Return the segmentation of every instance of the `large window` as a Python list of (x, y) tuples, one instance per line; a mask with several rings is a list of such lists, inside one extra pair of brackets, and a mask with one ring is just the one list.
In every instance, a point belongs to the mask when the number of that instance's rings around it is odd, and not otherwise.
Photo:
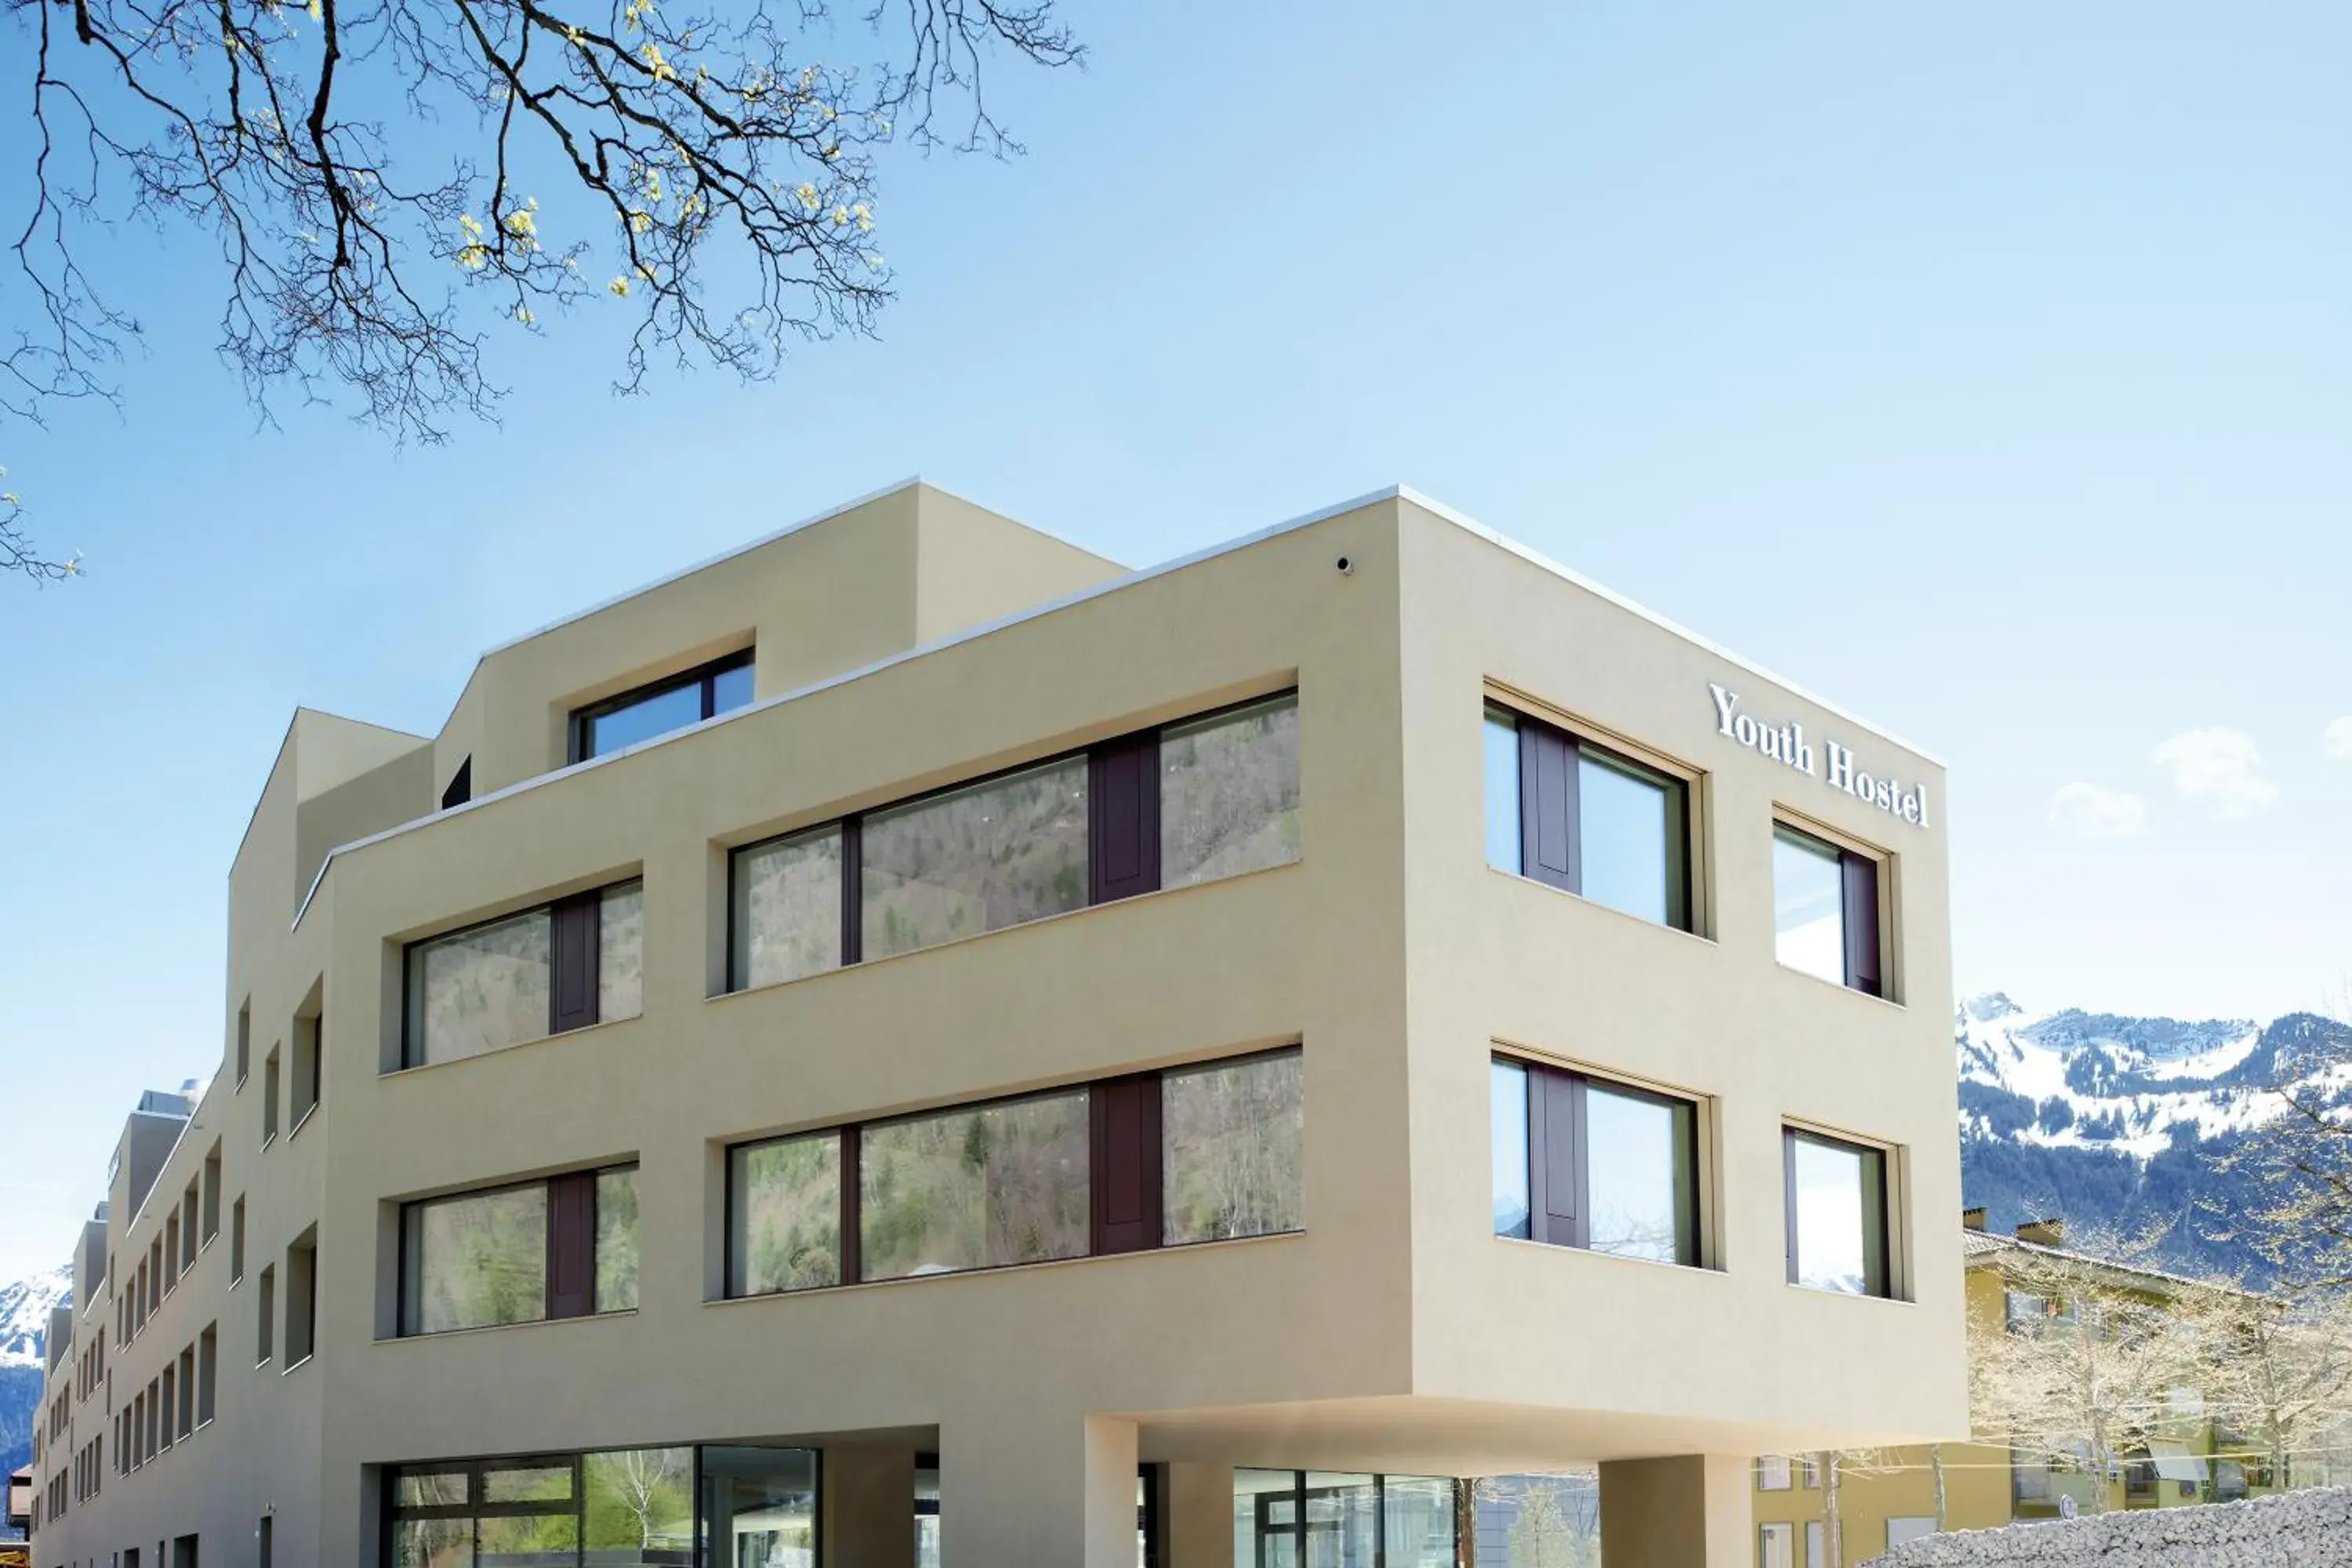
[(1285, 694), (736, 850), (730, 860), (730, 989), (769, 984), (1165, 888), (1182, 887), (1299, 858), (1298, 713), (1296, 694)]
[(1294, 1231), (1303, 1227), (1303, 1070), (1297, 1048), (733, 1147), (729, 1152), (727, 1290), (730, 1296), (756, 1295)]
[[(747, 1521), (768, 1525), (775, 1546), (767, 1552), (708, 1555), (709, 1563), (813, 1564), (814, 1555), (793, 1556), (814, 1540), (816, 1454), (809, 1449), (750, 1449), (674, 1447), (441, 1463), (398, 1468), (386, 1477), (389, 1517), (384, 1560), (389, 1568), (680, 1568), (696, 1563), (698, 1540), (709, 1541), (715, 1522), (740, 1541)], [(745, 1455), (758, 1455), (769, 1470), (800, 1477), (800, 1485), (765, 1513), (740, 1507), (714, 1514), (714, 1477), (750, 1467)]]
[(569, 761), (575, 763), (616, 751), (747, 705), (753, 693), (753, 654), (750, 649), (572, 711)]
[(635, 1167), (616, 1167), (520, 1185), (411, 1203), (403, 1207), (399, 1331), (409, 1335), (632, 1310), (637, 1305), (637, 1206)]
[(1784, 1130), (1784, 1175), (1789, 1280), (1792, 1283), (1847, 1294), (1884, 1297), (1890, 1294), (1885, 1152), (1815, 1133), (1789, 1129)]
[(879, 1280), (1084, 1256), (1089, 1240), (1088, 1111), (1086, 1090), (1080, 1089), (869, 1125), (860, 1130), (858, 1163), (861, 1279)]
[(1486, 839), (1488, 863), (1654, 922), (1690, 929), (1688, 787), (1680, 778), (1498, 705), (1489, 704), (1485, 720)]
[(1883, 994), (1878, 861), (1782, 824), (1775, 824), (1773, 849), (1776, 956), (1783, 965), (1874, 995)]
[(1496, 1057), (1490, 1068), (1495, 1232), (1501, 1235), (1686, 1266), (1699, 1263), (1696, 1106), (1690, 1101), (1543, 1066)]
[(404, 1067), (453, 1060), (638, 1014), (642, 1004), (643, 883), (633, 880), (411, 944), (407, 951)]
[(1234, 1568), (1453, 1568), (1456, 1562), (1454, 1480), (1443, 1478), (1236, 1468), (1234, 1472)]
[(1303, 1058), (1295, 1051), (1168, 1072), (1160, 1080), (1164, 1196), (1160, 1242), (1169, 1245), (1298, 1230), (1303, 1226)]
[(1087, 765), (1081, 757), (1026, 771), (869, 816), (862, 824), (859, 918), (862, 957), (881, 958), (1084, 907), (1087, 902)]

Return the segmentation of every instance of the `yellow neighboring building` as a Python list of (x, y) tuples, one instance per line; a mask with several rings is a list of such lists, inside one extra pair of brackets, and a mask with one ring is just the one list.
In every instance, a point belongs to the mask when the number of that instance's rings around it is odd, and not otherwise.
[[(1832, 1552), (1823, 1455), (1759, 1458), (1755, 1473), (1758, 1568), (1844, 1568), (1871, 1562), (1893, 1546), (1937, 1530), (1936, 1470), (1940, 1458), (1945, 1491), (1944, 1530), (1965, 1531), (2062, 1517), (2070, 1500), (2075, 1511), (2091, 1512), (2095, 1478), (2064, 1471), (1990, 1443), (1950, 1443), (1937, 1448), (1907, 1447), (1840, 1463), (1838, 1506), (1843, 1551)], [(2184, 1408), (2175, 1438), (2160, 1445), (2168, 1451), (2132, 1461), (2105, 1483), (2105, 1512), (2231, 1500), (2275, 1489), (2263, 1465), (2255, 1459), (2217, 1458), (2215, 1426), (2192, 1405)], [(2061, 1222), (2049, 1220), (2020, 1226), (2014, 1237), (1989, 1233), (1983, 1208), (1965, 1209), (1961, 1237), (1967, 1309), (1976, 1325), (2006, 1324), (2051, 1310), (2042, 1300), (2012, 1289), (2015, 1263), (2036, 1255), (2092, 1264), (2125, 1292), (2179, 1280), (2063, 1250)]]

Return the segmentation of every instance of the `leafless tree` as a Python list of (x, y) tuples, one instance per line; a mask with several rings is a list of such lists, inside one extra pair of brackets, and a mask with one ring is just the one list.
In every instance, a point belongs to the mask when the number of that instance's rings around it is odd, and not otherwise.
[[(2291, 1290), (2332, 1294), (2352, 1290), (2352, 1037), (2313, 1016), (2277, 1052), (2273, 1087), (2276, 1113), (2220, 1163), (2223, 1169), (2248, 1176), (2256, 1196), (2252, 1202), (2208, 1213), (2216, 1239), (2242, 1241), (2260, 1256), (2279, 1284)], [(2331, 1007), (2339, 1023), (2352, 1023), (2352, 986)]]
[[(485, 363), (493, 322), (528, 331), (589, 301), (635, 313), (619, 387), (637, 390), (656, 355), (765, 377), (793, 342), (868, 330), (890, 287), (876, 238), (876, 151), (892, 142), (1003, 154), (1018, 151), (982, 89), (984, 64), (1001, 55), (1055, 68), (1080, 61), (1084, 50), (1047, 0), (874, 0), (864, 13), (836, 18), (824, 0), (773, 15), (758, 0), (3, 0), (17, 37), (0, 68), (21, 73), (31, 113), (6, 144), (27, 166), (30, 209), (11, 233), (15, 268), (0, 300), (0, 430), (35, 421), (57, 399), (115, 396), (114, 369), (141, 326), (93, 256), (115, 223), (143, 223), (207, 239), (224, 280), (217, 347), (265, 417), (277, 394), (351, 404), (357, 417), (401, 440), (438, 442), (455, 417), (493, 416), (502, 394)], [(12, 500), (0, 510), (0, 570), (52, 577), (72, 569), (34, 549)]]
[(2088, 1504), (2095, 1511), (2107, 1506), (2109, 1479), (2133, 1457), (2174, 1436), (2185, 1418), (2179, 1400), (2200, 1388), (2207, 1369), (2207, 1345), (2188, 1303), (2206, 1287), (2168, 1277), (2147, 1267), (2147, 1260), (2159, 1255), (2167, 1230), (2159, 1226), (2138, 1234), (2086, 1236), (2063, 1251), (2022, 1251), (2002, 1263), (2006, 1289), (2038, 1316), (1969, 1321), (1969, 1354), (1972, 1424), (1978, 1441), (2005, 1445), (2015, 1454), (2089, 1475)]

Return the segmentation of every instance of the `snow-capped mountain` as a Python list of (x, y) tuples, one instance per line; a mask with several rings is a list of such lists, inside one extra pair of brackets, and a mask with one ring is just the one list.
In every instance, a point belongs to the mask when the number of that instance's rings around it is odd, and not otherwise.
[(35, 1414), (42, 1382), (47, 1326), (52, 1308), (70, 1303), (71, 1268), (63, 1267), (0, 1288), (0, 1474), (16, 1469), (29, 1459)]
[[(2053, 1213), (2077, 1222), (2136, 1227), (2151, 1217), (2190, 1217), (2200, 1199), (2227, 1200), (2232, 1174), (2212, 1169), (2212, 1159), (2284, 1109), (2274, 1085), (2352, 1100), (2352, 1026), (2310, 1014), (2287, 1015), (2266, 1025), (2245, 1019), (2195, 1022), (2087, 1013), (2077, 1009), (2033, 1014), (1998, 992), (1969, 997), (1957, 1017), (1964, 1182), (1969, 1202), (1988, 1205), (1996, 1227)], [(2177, 1261), (2185, 1266), (2229, 1268), (2252, 1264), (2247, 1255), (2203, 1239), (2192, 1222), (2177, 1227)]]
[(17, 1365), (42, 1366), (47, 1331), (51, 1309), (69, 1302), (71, 1292), (71, 1268), (63, 1267), (0, 1288), (0, 1366)]

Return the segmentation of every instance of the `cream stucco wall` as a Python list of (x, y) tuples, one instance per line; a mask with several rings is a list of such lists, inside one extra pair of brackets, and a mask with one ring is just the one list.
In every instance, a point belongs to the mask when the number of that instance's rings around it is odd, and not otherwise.
[[(373, 1562), (376, 1467), (436, 1457), (789, 1437), (840, 1446), (835, 1510), (863, 1515), (913, 1445), (941, 1452), (945, 1545), (954, 1563), (1095, 1562), (1117, 1552), (1137, 1459), (1179, 1461), (1186, 1568), (1229, 1552), (1202, 1511), (1232, 1463), (1458, 1473), (1578, 1461), (1730, 1455), (1943, 1435), (1959, 1426), (1958, 1263), (1906, 1242), (1901, 1302), (1826, 1298), (1781, 1280), (1779, 1126), (1790, 1116), (1895, 1147), (1903, 1226), (1957, 1207), (1941, 809), (1924, 828), (1894, 822), (1716, 735), (1705, 681), (1732, 679), (1758, 713), (1796, 719), (1943, 795), (1934, 765), (1402, 496), (1388, 496), (1106, 589), (1108, 564), (929, 489), (904, 488), (486, 656), (439, 737), (398, 745), (321, 791), (300, 787), (304, 746), (355, 747), (331, 725), (296, 726), (232, 874), (226, 1035), (250, 997), (253, 1079), (216, 1079), (158, 1188), (175, 1193), (215, 1136), (249, 1210), (247, 1281), (230, 1290), (217, 1247), (118, 1363), (125, 1390), (215, 1317), (226, 1353), (218, 1426), (57, 1524), (64, 1561), (199, 1528), (231, 1542), (275, 1507), (280, 1562)], [(733, 1141), (1295, 1042), (1304, 1046), (1307, 1135), (1304, 1234), (746, 1301), (721, 1300), (724, 1146)], [(722, 994), (726, 850), (751, 839), (1294, 684), (1301, 709), (1302, 860), (735, 995)], [(1497, 1240), (1488, 1234), (1487, 1059), (1497, 1042), (1706, 1098), (1715, 1270), (1672, 1269)], [(1703, 826), (1701, 936), (1647, 926), (1484, 866), (1479, 707), (1494, 682), (1656, 752), (1691, 773)], [(402, 1201), (623, 1159), (639, 1163), (642, 1301), (635, 1313), (405, 1340), (388, 1338), (395, 1219)], [(629, 875), (645, 879), (644, 1014), (485, 1057), (395, 1072), (404, 942)], [(1769, 817), (1777, 802), (1896, 855), (1901, 1005), (1782, 972), (1771, 960)], [(744, 645), (756, 646), (758, 703), (688, 731), (556, 773), (570, 707)], [(320, 1351), (309, 1365), (252, 1371), (254, 1276), (314, 1224), (320, 1247)], [(321, 984), (329, 1019), (324, 1104), (309, 1124), (260, 1149), (261, 1064)], [(357, 832), (293, 921), (306, 804)], [(476, 802), (425, 816), (467, 754)], [(975, 636), (955, 633), (1067, 595)], [(1723, 1491), (1710, 1460), (1693, 1498)]]

